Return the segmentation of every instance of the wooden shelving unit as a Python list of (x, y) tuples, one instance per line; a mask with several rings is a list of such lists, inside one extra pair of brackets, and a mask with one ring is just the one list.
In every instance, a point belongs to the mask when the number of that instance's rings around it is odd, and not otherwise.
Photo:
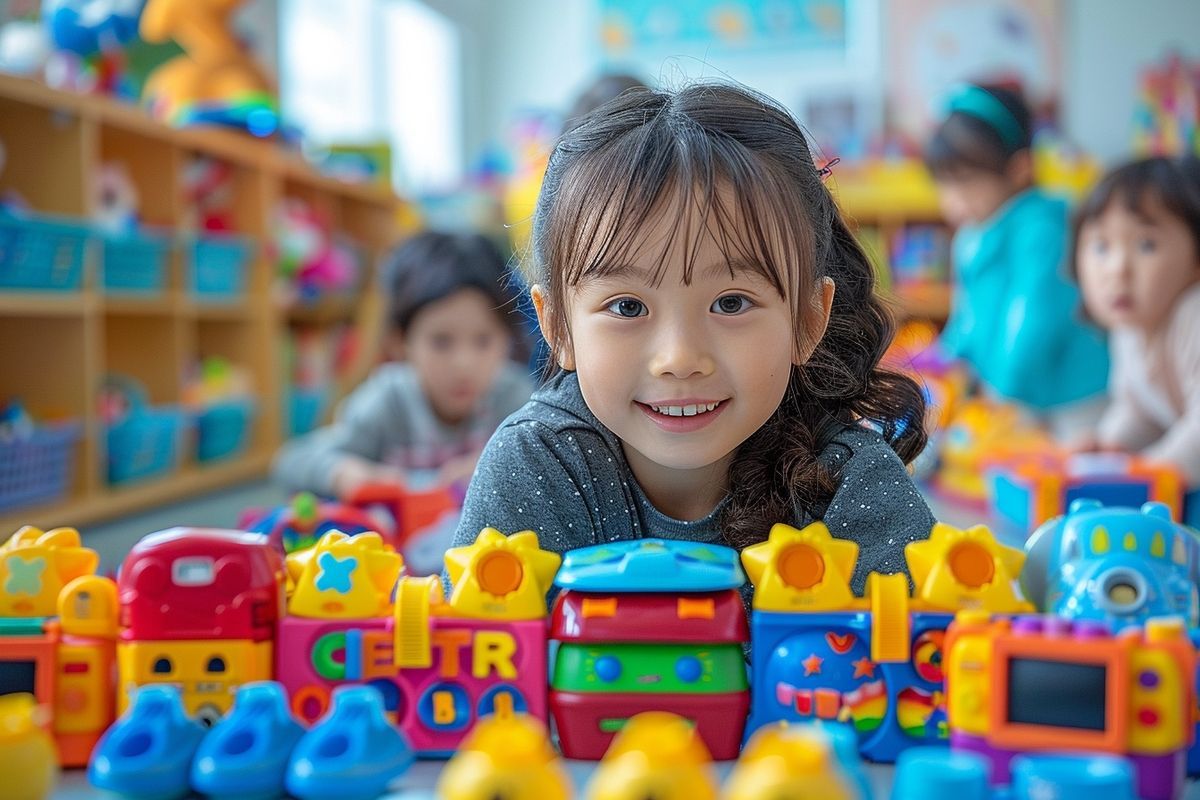
[[(60, 92), (33, 81), (0, 74), (0, 136), (10, 156), (0, 178), (0, 191), (17, 191), (36, 211), (87, 218), (92, 207), (91, 185), (101, 163), (123, 162), (139, 193), (142, 222), (180, 234), (185, 214), (181, 174), (190, 157), (200, 155), (225, 161), (235, 169), (232, 217), (236, 232), (256, 242), (245, 299), (229, 306), (197, 303), (185, 289), (185, 265), (177, 247), (172, 251), (166, 291), (152, 297), (107, 296), (98, 285), (100, 247), (89, 248), (83, 290), (70, 293), (0, 291), (0, 397), (20, 397), (36, 417), (69, 417), (81, 420), (85, 436), (77, 450), (74, 481), (68, 497), (50, 507), (31, 508), (0, 518), (0, 540), (21, 524), (80, 525), (264, 475), (285, 433), (283, 343), (292, 324), (322, 325), (350, 321), (358, 326), (363, 347), (351, 378), (362, 377), (374, 361), (379, 306), (369, 274), (357, 296), (311, 310), (283, 310), (272, 301), (273, 267), (264, 256), (275, 207), (284, 197), (300, 197), (325, 211), (338, 234), (352, 240), (372, 264), (405, 233), (398, 220), (411, 217), (395, 195), (376, 187), (344, 184), (317, 173), (297, 156), (238, 132), (221, 129), (171, 129), (147, 117), (140, 109), (106, 99)], [(179, 470), (145, 483), (109, 487), (105, 474), (105, 438), (96, 403), (105, 374), (126, 373), (146, 387), (152, 403), (180, 403), (186, 367), (201, 356), (218, 355), (249, 369), (258, 405), (249, 451), (235, 460), (208, 465), (196, 463), (186, 451)]]
[[(911, 225), (944, 226), (935, 191), (924, 171), (910, 166), (893, 170), (885, 169), (860, 171), (852, 169), (836, 172), (831, 188), (839, 206), (855, 231), (870, 228), (877, 229), (884, 244), (891, 242), (896, 233)], [(897, 285), (887, 294), (893, 306), (902, 317), (925, 319), (941, 322), (948, 317), (950, 305), (950, 291), (948, 283)], [(885, 261), (889, 254), (879, 254)]]

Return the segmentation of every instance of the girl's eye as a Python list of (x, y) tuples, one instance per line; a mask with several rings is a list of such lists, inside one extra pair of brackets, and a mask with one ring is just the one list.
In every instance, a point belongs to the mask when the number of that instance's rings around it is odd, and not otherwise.
[(1108, 249), (1108, 243), (1106, 239), (1096, 238), (1092, 242), (1092, 250), (1097, 254), (1102, 255), (1106, 253)]
[(645, 306), (642, 302), (629, 298), (624, 298), (614, 301), (608, 305), (606, 310), (620, 317), (631, 318), (643, 316), (647, 313)]
[(711, 308), (714, 313), (729, 315), (735, 315), (741, 313), (750, 308), (752, 304), (750, 300), (741, 295), (726, 295), (717, 299)]
[(1139, 253), (1148, 254), (1156, 252), (1157, 245), (1156, 241), (1152, 239), (1143, 239), (1138, 242), (1138, 249)]

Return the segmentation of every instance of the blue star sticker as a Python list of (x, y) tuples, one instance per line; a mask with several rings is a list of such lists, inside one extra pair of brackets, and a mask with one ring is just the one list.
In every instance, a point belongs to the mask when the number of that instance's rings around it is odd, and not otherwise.
[(6, 564), (9, 572), (9, 578), (5, 585), (5, 592), (11, 594), (23, 594), (35, 595), (39, 594), (42, 588), (42, 574), (46, 565), (45, 559), (40, 556), (30, 559), (26, 559), (16, 555), (11, 555), (7, 560)]
[(314, 583), (318, 591), (332, 591), (342, 594), (348, 594), (352, 587), (352, 575), (357, 565), (357, 558), (351, 556), (344, 559), (339, 559), (329, 552), (319, 554), (318, 561), (319, 571)]

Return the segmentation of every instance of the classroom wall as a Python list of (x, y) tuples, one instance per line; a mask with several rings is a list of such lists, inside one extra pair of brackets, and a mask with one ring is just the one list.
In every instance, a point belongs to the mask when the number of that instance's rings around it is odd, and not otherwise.
[[(505, 130), (506, 123), (522, 108), (563, 108), (602, 66), (601, 52), (594, 33), (599, 21), (596, 0), (502, 0), (482, 3), (471, 0), (423, 0), (462, 18), (464, 26), (481, 34), (480, 71), (471, 72), (477, 85), (470, 92), (467, 140), (470, 148)], [(1138, 76), (1142, 65), (1159, 60), (1169, 47), (1176, 47), (1193, 58), (1200, 58), (1200, 3), (1195, 0), (1063, 0), (1063, 121), (1067, 133), (1087, 151), (1108, 162), (1128, 152)], [(849, 12), (857, 18), (849, 26), (858, 36), (843, 68), (807, 65), (800, 59), (739, 59), (732, 77), (755, 86), (795, 108), (804, 92), (832, 84), (837, 89), (861, 89), (882, 101), (884, 50), (888, 45), (888, 0), (851, 0)], [(683, 59), (663, 65), (663, 74), (670, 80), (681, 70), (690, 77), (719, 75), (721, 63), (706, 63), (701, 59)]]

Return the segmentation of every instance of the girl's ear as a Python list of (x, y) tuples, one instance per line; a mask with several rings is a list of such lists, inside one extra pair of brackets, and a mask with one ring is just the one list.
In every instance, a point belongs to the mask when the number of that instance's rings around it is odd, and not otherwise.
[(832, 304), (836, 288), (834, 281), (828, 277), (824, 277), (815, 289), (810, 305), (802, 320), (803, 343), (797, 350), (793, 363), (798, 366), (805, 364), (812, 355), (826, 331), (830, 317)]
[(553, 336), (554, 329), (552, 315), (547, 305), (545, 291), (541, 284), (533, 284), (530, 289), (531, 295), (539, 325), (539, 330), (546, 341), (557, 364), (564, 370), (573, 371), (575, 367), (572, 348), (569, 341), (565, 343), (558, 343), (554, 341)]
[(1033, 160), (1031, 150), (1027, 148), (1017, 152), (1010, 157), (1005, 169), (1005, 173), (1011, 185), (1016, 188), (1024, 188), (1033, 184)]

